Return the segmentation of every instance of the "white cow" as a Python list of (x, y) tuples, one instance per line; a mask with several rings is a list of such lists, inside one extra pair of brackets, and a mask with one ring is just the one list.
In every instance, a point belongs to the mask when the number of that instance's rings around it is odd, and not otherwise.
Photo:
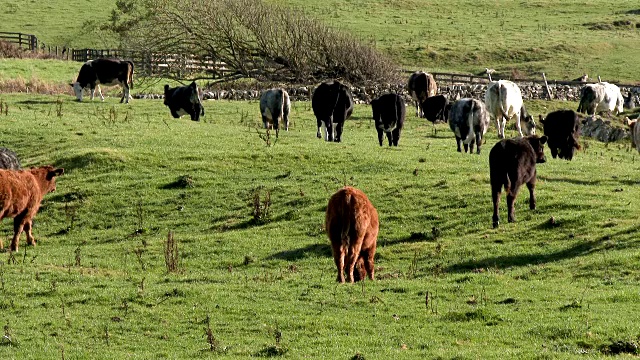
[(523, 104), (522, 93), (518, 86), (514, 83), (508, 80), (498, 80), (490, 83), (485, 94), (485, 103), (490, 117), (496, 121), (498, 130), (498, 134), (500, 138), (505, 138), (504, 131), (507, 120), (515, 116), (516, 126), (518, 132), (521, 138), (523, 135), (521, 124), (524, 124), (524, 130), (527, 135), (535, 135), (535, 122), (532, 117), (527, 112)]
[(581, 100), (577, 111), (591, 115), (602, 112), (610, 112), (614, 114), (618, 114), (623, 112), (624, 99), (618, 86), (605, 82), (600, 82), (598, 83), (585, 85), (581, 90)]

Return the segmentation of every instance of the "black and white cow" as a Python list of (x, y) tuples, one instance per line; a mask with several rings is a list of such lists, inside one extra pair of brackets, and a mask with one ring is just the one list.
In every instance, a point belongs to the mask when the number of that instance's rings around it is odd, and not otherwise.
[(98, 85), (100, 84), (108, 86), (120, 84), (123, 88), (123, 95), (120, 102), (129, 102), (129, 96), (130, 88), (133, 88), (133, 81), (134, 65), (132, 61), (100, 58), (101, 59), (91, 60), (82, 65), (78, 76), (76, 82), (70, 84), (73, 89), (78, 101), (82, 101), (83, 95), (83, 89), (89, 87), (92, 101), (94, 98), (96, 86), (98, 86), (98, 91), (102, 100), (105, 100)]
[(205, 113), (201, 101), (200, 92), (194, 80), (190, 85), (171, 88), (167, 85), (164, 86), (164, 105), (168, 106), (174, 118), (179, 118), (184, 115), (189, 114), (192, 121), (199, 121), (201, 114), (203, 117)]
[(450, 128), (455, 134), (457, 146), (457, 151), (461, 153), (461, 143), (464, 143), (465, 154), (468, 149), (470, 153), (473, 153), (474, 142), (477, 146), (477, 153), (480, 154), (483, 137), (487, 130), (489, 125), (489, 116), (485, 104), (479, 100), (468, 98), (464, 98), (455, 102), (451, 108), (449, 116), (449, 122)]
[(585, 113), (589, 115), (602, 112), (607, 112), (615, 114), (618, 114), (623, 112), (624, 99), (618, 86), (617, 85), (604, 82), (600, 82), (598, 83), (585, 85), (581, 90), (581, 98), (577, 112)]
[(380, 146), (382, 146), (383, 138), (385, 132), (388, 139), (389, 146), (397, 146), (403, 126), (406, 112), (405, 103), (402, 97), (396, 94), (385, 94), (371, 101), (372, 110)]
[(326, 82), (319, 85), (315, 90), (312, 96), (312, 108), (317, 120), (317, 137), (322, 139), (321, 130), (321, 126), (324, 130), (324, 137), (326, 141), (331, 141), (340, 142), (343, 130), (344, 122), (352, 115), (354, 103), (352, 95), (347, 86), (336, 80), (332, 82)]
[(437, 121), (448, 121), (448, 114), (450, 110), (449, 102), (447, 98), (443, 95), (437, 95), (428, 97), (422, 102), (421, 107), (423, 109), (424, 117), (428, 120), (434, 123)]
[(18, 170), (22, 169), (20, 162), (16, 153), (9, 149), (4, 147), (0, 147), (0, 169), (13, 170)]
[(289, 116), (291, 105), (289, 96), (286, 90), (279, 88), (272, 88), (274, 89), (269, 89), (263, 92), (260, 99), (260, 111), (265, 129), (268, 128), (270, 121), (276, 132), (276, 137), (278, 137), (279, 129), (279, 122), (281, 118), (287, 131), (288, 131), (289, 125)]

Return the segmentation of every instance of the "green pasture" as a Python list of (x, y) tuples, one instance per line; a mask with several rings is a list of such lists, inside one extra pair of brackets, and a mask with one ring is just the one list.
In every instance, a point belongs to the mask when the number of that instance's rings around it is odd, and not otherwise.
[[(38, 246), (28, 247), (23, 235), (19, 253), (0, 252), (0, 359), (243, 358), (255, 356), (338, 359), (544, 359), (593, 358), (632, 350), (640, 335), (636, 313), (640, 312), (639, 185), (640, 155), (626, 142), (605, 144), (582, 138), (583, 150), (570, 162), (550, 158), (538, 167), (538, 210), (528, 211), (528, 192), (523, 188), (516, 202), (516, 223), (507, 224), (504, 198), (501, 207), (502, 225), (492, 230), (488, 154), (497, 139), (493, 123), (481, 155), (456, 153), (453, 135), (446, 124), (433, 126), (409, 113), (398, 148), (378, 147), (368, 105), (357, 106), (353, 118), (346, 124), (342, 143), (327, 143), (315, 138), (315, 121), (308, 102), (293, 103), (291, 129), (276, 140), (261, 129), (257, 102), (206, 101), (206, 117), (200, 123), (172, 118), (160, 100), (135, 100), (124, 106), (115, 99), (78, 103), (72, 96), (2, 95), (1, 144), (18, 152), (25, 167), (49, 164), (65, 168), (55, 192), (46, 196), (33, 227)], [(377, 281), (338, 285), (330, 249), (323, 227), (325, 207), (330, 195), (347, 183), (365, 191), (381, 215), (376, 262)], [(179, 272), (168, 272), (163, 248), (170, 230), (178, 244)], [(529, 102), (533, 115), (577, 103)], [(12, 233), (11, 220), (4, 220), (0, 233), (7, 247)], [(256, 195), (261, 216), (254, 216)]]
[[(607, 81), (637, 82), (637, 60), (640, 56), (640, 5), (634, 0), (607, 1), (603, 0), (584, 1), (580, 0), (554, 1), (550, 0), (522, 1), (455, 0), (446, 2), (426, 0), (371, 1), (355, 0), (346, 1), (338, 0), (317, 1), (295, 0), (285, 2), (273, 0), (318, 18), (336, 27), (352, 33), (373, 44), (408, 69), (420, 68), (430, 71), (451, 71), (477, 73), (487, 68), (494, 68), (503, 76), (538, 77), (544, 71), (550, 79), (574, 79), (587, 72), (594, 80), (599, 75)], [(47, 44), (99, 48), (114, 47), (114, 40), (106, 33), (97, 29), (98, 25), (106, 22), (115, 4), (114, 0), (84, 1), (79, 0), (23, 1), (0, 0), (0, 8), (6, 9), (1, 31), (32, 32)]]

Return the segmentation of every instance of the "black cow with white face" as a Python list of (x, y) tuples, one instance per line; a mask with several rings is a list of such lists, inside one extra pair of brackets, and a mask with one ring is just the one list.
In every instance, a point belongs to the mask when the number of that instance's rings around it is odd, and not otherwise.
[(340, 142), (343, 130), (344, 122), (352, 115), (354, 103), (352, 95), (347, 86), (335, 80), (332, 82), (326, 82), (319, 85), (314, 92), (312, 96), (312, 107), (317, 120), (317, 137), (322, 138), (321, 131), (321, 127), (324, 128), (325, 140), (330, 141)]
[(170, 88), (168, 84), (164, 86), (164, 105), (169, 107), (171, 114), (174, 118), (179, 118), (184, 115), (189, 114), (192, 121), (199, 121), (201, 115), (204, 116), (205, 112), (201, 102), (200, 93), (195, 81), (189, 85)]
[(373, 116), (380, 146), (382, 146), (383, 138), (385, 132), (388, 139), (389, 146), (397, 146), (403, 126), (406, 112), (405, 103), (402, 97), (396, 94), (385, 94), (371, 101)]
[(89, 87), (91, 94), (91, 100), (94, 100), (95, 90), (97, 86), (101, 99), (105, 101), (99, 86), (100, 84), (108, 86), (119, 85), (123, 86), (123, 95), (120, 102), (129, 103), (130, 91), (133, 87), (133, 81), (134, 65), (132, 61), (100, 58), (101, 59), (91, 60), (82, 65), (78, 76), (76, 82), (69, 84), (73, 89), (78, 101), (82, 101), (83, 95), (83, 89)]

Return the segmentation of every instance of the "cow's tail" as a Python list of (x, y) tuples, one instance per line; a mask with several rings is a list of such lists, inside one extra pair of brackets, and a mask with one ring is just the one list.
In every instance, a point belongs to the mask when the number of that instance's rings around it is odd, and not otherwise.
[(468, 131), (466, 139), (464, 140), (464, 144), (469, 144), (475, 139), (474, 122), (475, 105), (475, 100), (471, 100), (470, 102), (471, 104), (468, 117)]
[(498, 90), (499, 100), (499, 107), (501, 114), (501, 115), (504, 119), (508, 121), (509, 119), (507, 112), (508, 107), (506, 102), (507, 100), (507, 94), (508, 90), (507, 87), (502, 84), (498, 84), (499, 88)]
[(351, 193), (347, 191), (345, 197), (343, 207), (343, 211), (346, 211), (346, 213), (342, 215), (343, 222), (342, 223), (341, 236), (341, 240), (343, 244), (348, 244), (350, 241), (349, 235), (352, 224), (356, 220), (352, 218), (356, 215), (354, 211), (355, 204), (351, 202), (355, 201)]
[(131, 61), (127, 61), (128, 66), (127, 77), (127, 82), (128, 84), (130, 89), (133, 89), (133, 81), (134, 67), (134, 63)]

